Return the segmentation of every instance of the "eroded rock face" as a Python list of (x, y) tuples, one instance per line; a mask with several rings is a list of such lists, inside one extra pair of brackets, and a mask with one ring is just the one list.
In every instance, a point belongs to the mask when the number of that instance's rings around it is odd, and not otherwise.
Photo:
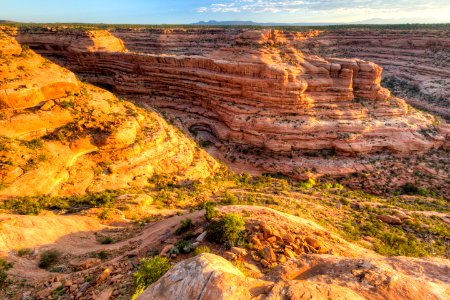
[(385, 79), (394, 85), (399, 84), (398, 88), (393, 87), (395, 92), (404, 97), (413, 105), (439, 115), (450, 120), (450, 73), (449, 69), (450, 65), (449, 59), (450, 47), (450, 31), (434, 29), (415, 29), (402, 30), (386, 29), (382, 30), (370, 29), (347, 29), (345, 30), (327, 30), (308, 40), (302, 41), (300, 46), (306, 52), (327, 57), (357, 57), (372, 61), (383, 67)]
[(176, 265), (158, 281), (150, 286), (145, 291), (138, 299), (142, 300), (151, 299), (276, 299), (378, 299), (382, 298), (397, 299), (446, 299), (450, 292), (446, 274), (449, 270), (449, 265), (442, 260), (405, 259), (401, 258), (392, 259), (388, 258), (369, 259), (359, 258), (345, 258), (326, 255), (305, 255), (298, 259), (289, 260), (285, 264), (274, 269), (261, 279), (255, 279), (244, 276), (236, 267), (221, 257), (211, 254), (201, 254), (193, 258), (181, 262)]
[[(117, 189), (148, 184), (148, 179), (157, 174), (172, 174), (182, 179), (198, 179), (210, 176), (219, 165), (214, 160), (176, 129), (169, 125), (155, 112), (141, 109), (128, 102), (119, 99), (105, 90), (80, 82), (73, 73), (43, 58), (25, 47), (23, 48), (3, 31), (0, 44), (3, 55), (0, 59), (0, 182), (2, 186), (0, 198), (30, 195), (70, 195), (101, 191), (107, 189)], [(94, 36), (102, 38), (105, 34), (96, 32)]]
[[(185, 127), (205, 134), (222, 152), (233, 151), (226, 145), (237, 145), (254, 148), (281, 156), (273, 158), (274, 166), (254, 160), (253, 164), (269, 171), (288, 173), (295, 176), (303, 172), (308, 162), (287, 158), (303, 152), (335, 151), (339, 154), (365, 154), (383, 151), (405, 154), (426, 151), (443, 145), (448, 137), (448, 128), (436, 129), (434, 117), (411, 109), (403, 100), (392, 96), (389, 91), (380, 86), (382, 68), (373, 63), (357, 59), (324, 58), (304, 53), (300, 46), (319, 32), (295, 33), (271, 30), (223, 29), (121, 30), (111, 33), (123, 39), (129, 52), (102, 52), (80, 47), (75, 51), (55, 51), (51, 49), (64, 49), (65, 32), (61, 30), (36, 28), (18, 34), (19, 41), (30, 45), (38, 51), (55, 56), (88, 81), (113, 88), (116, 92), (134, 96), (135, 101), (150, 104), (179, 117)], [(313, 167), (322, 169), (318, 173), (331, 174), (355, 172), (356, 168), (350, 161), (342, 162), (340, 166), (328, 166), (316, 160)]]

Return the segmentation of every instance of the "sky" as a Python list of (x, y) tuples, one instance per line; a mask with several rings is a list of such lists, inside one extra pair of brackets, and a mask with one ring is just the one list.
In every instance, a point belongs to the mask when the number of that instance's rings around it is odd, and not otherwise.
[(227, 21), (283, 22), (289, 23), (296, 22), (300, 23), (307, 22), (353, 22), (370, 19), (386, 19), (403, 21), (412, 23), (413, 21), (434, 23), (443, 22), (450, 23), (450, 0), (300, 0), (0, 0), (0, 19), (24, 22), (64, 22), (144, 24), (184, 24), (208, 20)]

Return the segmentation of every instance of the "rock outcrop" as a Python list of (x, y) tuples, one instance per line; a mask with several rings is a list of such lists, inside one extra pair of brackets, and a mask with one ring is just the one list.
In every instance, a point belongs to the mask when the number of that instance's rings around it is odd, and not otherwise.
[[(287, 173), (294, 176), (305, 173), (307, 168), (320, 169), (319, 173), (332, 174), (354, 172), (356, 168), (350, 160), (345, 160), (338, 166), (299, 158), (304, 153), (336, 152), (340, 154), (351, 155), (384, 152), (407, 154), (421, 152), (442, 146), (448, 138), (446, 128), (435, 128), (435, 117), (411, 109), (403, 100), (392, 96), (389, 91), (380, 86), (382, 68), (373, 63), (357, 59), (324, 58), (304, 53), (299, 46), (319, 32), (298, 33), (269, 30), (225, 29), (117, 30), (110, 33), (122, 38), (129, 52), (106, 52), (65, 46), (66, 31), (55, 28), (35, 28), (18, 32), (19, 41), (59, 60), (86, 80), (112, 89), (121, 94), (132, 95), (135, 101), (148, 104), (171, 113), (188, 129), (216, 145), (222, 154), (241, 148), (245, 151), (227, 159), (232, 161), (238, 157), (266, 170)], [(269, 164), (257, 160), (259, 150), (276, 155)]]
[(399, 85), (391, 87), (401, 96), (407, 98), (408, 102), (415, 106), (441, 116), (449, 120), (450, 116), (449, 106), (450, 102), (450, 31), (435, 29), (359, 29), (355, 28), (342, 30), (327, 30), (310, 39), (300, 42), (299, 46), (307, 53), (330, 57), (357, 57), (372, 61), (383, 67), (387, 83)]
[(437, 261), (416, 259), (411, 260), (400, 258), (393, 259), (385, 258), (367, 260), (363, 258), (344, 258), (325, 255), (305, 255), (298, 259), (288, 261), (282, 266), (277, 267), (260, 279), (248, 278), (232, 264), (221, 257), (211, 254), (201, 254), (193, 258), (180, 262), (170, 270), (159, 280), (144, 291), (138, 300), (157, 299), (306, 299), (380, 299), (384, 298), (395, 299), (446, 299), (450, 294), (448, 277), (449, 265), (440, 265)]
[[(2, 32), (0, 39), (1, 52), (0, 63), (0, 194), (1, 198), (29, 195), (69, 195), (146, 185), (154, 174), (172, 174), (182, 179), (198, 179), (210, 176), (218, 166), (214, 160), (176, 129), (166, 123), (157, 113), (141, 109), (128, 102), (121, 100), (105, 90), (80, 82), (73, 73), (38, 55), (24, 46), (20, 46), (13, 38)], [(94, 44), (97, 50), (110, 43), (103, 40)], [(111, 43), (116, 51), (121, 44), (117, 42)]]

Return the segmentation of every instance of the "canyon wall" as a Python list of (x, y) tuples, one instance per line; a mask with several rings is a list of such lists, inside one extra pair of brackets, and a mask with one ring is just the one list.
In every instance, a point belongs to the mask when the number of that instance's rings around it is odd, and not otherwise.
[[(291, 156), (301, 152), (334, 151), (343, 155), (363, 154), (387, 151), (393, 153), (406, 154), (425, 151), (442, 146), (445, 142), (448, 129), (444, 126), (436, 127), (435, 117), (414, 110), (401, 99), (392, 96), (389, 91), (380, 86), (382, 68), (374, 63), (358, 59), (340, 58), (324, 58), (300, 51), (301, 46), (321, 33), (315, 31), (304, 33), (268, 30), (230, 29), (121, 29), (111, 32), (111, 40), (121, 37), (127, 50), (83, 48), (79, 45), (90, 44), (84, 40), (95, 39), (95, 34), (80, 34), (76, 31), (40, 28), (19, 30), (17, 38), (20, 42), (29, 45), (38, 52), (58, 60), (87, 81), (110, 88), (120, 94), (130, 95), (137, 102), (150, 105), (166, 111), (177, 117), (185, 127), (202, 134), (224, 152), (231, 151), (223, 145), (249, 146), (273, 153)], [(282, 162), (287, 169), (296, 169), (299, 164)]]
[(415, 30), (411, 29), (405, 30), (383, 29), (356, 29), (326, 30), (311, 39), (305, 40), (297, 44), (304, 52), (329, 57), (356, 57), (372, 61), (383, 67), (386, 84), (398, 95), (406, 98), (412, 105), (439, 115), (450, 120), (450, 30), (425, 29)]

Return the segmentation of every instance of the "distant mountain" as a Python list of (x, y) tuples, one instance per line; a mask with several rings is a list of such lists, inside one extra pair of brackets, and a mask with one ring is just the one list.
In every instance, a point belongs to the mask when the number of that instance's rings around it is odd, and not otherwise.
[(234, 26), (241, 26), (245, 25), (256, 26), (325, 26), (330, 25), (345, 24), (343, 23), (292, 23), (264, 22), (264, 23), (249, 21), (219, 21), (211, 20), (206, 22), (202, 21), (195, 23), (190, 24), (192, 25), (207, 26)]
[(3, 23), (14, 23), (14, 21), (6, 20), (0, 20), (0, 24)]

